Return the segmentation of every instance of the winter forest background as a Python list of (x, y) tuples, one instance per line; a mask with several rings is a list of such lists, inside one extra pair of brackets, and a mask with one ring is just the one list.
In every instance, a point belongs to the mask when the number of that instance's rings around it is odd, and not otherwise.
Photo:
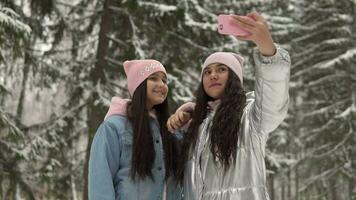
[(268, 181), (270, 197), (274, 200), (356, 200), (356, 0), (228, 0), (223, 1), (201, 0), (159, 0), (155, 1), (113, 0), (0, 0), (0, 199), (80, 199), (87, 200), (86, 194), (88, 153), (93, 136), (107, 109), (112, 95), (128, 97), (122, 63), (126, 59), (154, 58), (161, 61), (169, 71), (170, 102), (172, 111), (180, 104), (191, 99), (199, 79), (200, 66), (206, 56), (215, 51), (239, 51), (246, 57), (245, 80), (248, 90), (253, 89), (253, 76), (252, 43), (247, 43), (230, 36), (222, 36), (217, 33), (216, 16), (223, 13), (234, 13), (243, 15), (254, 9), (262, 13), (268, 21), (275, 41), (290, 51), (292, 62), (289, 114), (281, 126), (270, 135), (267, 152)]

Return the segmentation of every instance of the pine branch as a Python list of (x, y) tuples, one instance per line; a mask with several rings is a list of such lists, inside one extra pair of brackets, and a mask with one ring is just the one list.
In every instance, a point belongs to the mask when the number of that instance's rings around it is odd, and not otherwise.
[[(49, 55), (57, 53), (61, 53), (70, 52), (74, 50), (80, 49), (98, 41), (98, 38), (95, 38), (91, 40), (82, 44), (78, 45), (74, 47), (69, 48), (59, 49), (53, 50), (55, 49), (48, 51), (46, 51), (46, 55)], [(30, 47), (30, 48), (27, 49), (34, 52), (39, 52), (43, 53), (44, 52), (43, 50), (35, 49)]]
[(354, 49), (350, 49), (341, 55), (333, 59), (332, 59), (325, 63), (321, 63), (316, 66), (317, 69), (323, 69), (332, 67), (336, 65), (342, 65), (342, 63), (347, 62), (345, 63), (350, 63), (350, 61), (356, 57), (356, 48), (352, 48)]
[(202, 46), (196, 43), (190, 39), (186, 37), (181, 36), (178, 34), (171, 31), (168, 31), (168, 34), (173, 36), (181, 40), (195, 48), (199, 49), (206, 52), (210, 51), (211, 50), (207, 47)]
[(81, 6), (77, 5), (72, 5), (72, 4), (60, 1), (56, 1), (56, 2), (58, 5), (62, 5), (64, 6), (73, 8), (83, 10), (98, 13), (96, 12), (101, 12), (104, 10), (102, 9), (89, 9), (86, 7)]
[(8, 127), (10, 131), (10, 133), (12, 133), (18, 136), (23, 137), (24, 137), (24, 134), (21, 129), (18, 125), (19, 123), (12, 117), (7, 113), (0, 108), (0, 120), (1, 124), (5, 124), (6, 126), (4, 127)]
[(177, 6), (170, 5), (157, 3), (151, 2), (146, 2), (138, 1), (138, 5), (141, 6), (145, 6), (151, 8), (152, 8), (156, 11), (160, 11), (161, 13), (162, 14), (168, 12), (176, 11), (177, 10)]
[(109, 57), (110, 56), (105, 56), (105, 60), (111, 63), (116, 65), (117, 66), (122, 66), (123, 64), (123, 63), (114, 59)]
[(18, 20), (19, 16), (18, 14), (11, 9), (6, 7), (4, 8), (0, 8), (0, 25), (4, 27), (17, 34), (22, 34), (26, 37), (28, 37), (29, 36), (31, 32), (31, 28), (27, 25)]

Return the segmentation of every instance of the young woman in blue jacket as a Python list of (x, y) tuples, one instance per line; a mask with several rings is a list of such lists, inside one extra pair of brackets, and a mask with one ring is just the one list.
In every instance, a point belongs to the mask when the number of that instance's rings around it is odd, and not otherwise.
[(174, 180), (175, 152), (174, 148), (175, 140), (173, 135), (169, 134), (165, 125), (169, 116), (168, 111), (167, 95), (168, 91), (166, 70), (161, 63), (155, 60), (132, 60), (123, 63), (125, 72), (127, 76), (128, 89), (132, 99), (122, 99), (118, 97), (113, 97), (111, 105), (103, 123), (99, 127), (94, 137), (91, 149), (89, 165), (89, 199), (92, 200), (166, 200), (175, 200), (181, 198), (181, 192)]

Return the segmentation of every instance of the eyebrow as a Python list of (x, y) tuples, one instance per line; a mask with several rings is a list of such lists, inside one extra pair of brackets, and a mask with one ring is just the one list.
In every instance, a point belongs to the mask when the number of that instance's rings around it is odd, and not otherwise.
[(206, 68), (205, 67), (203, 71), (210, 70), (211, 68), (212, 67), (208, 66)]
[(212, 66), (222, 67), (226, 67), (226, 68), (228, 67), (224, 64), (220, 63), (213, 63), (215, 64), (211, 64), (206, 67), (203, 71), (211, 69)]
[(163, 75), (163, 77), (159, 76), (161, 75), (156, 74), (152, 74), (148, 77), (158, 77), (163, 79), (167, 79), (166, 75)]
[(216, 65), (219, 67), (226, 67), (226, 68), (228, 67), (224, 64), (220, 63)]

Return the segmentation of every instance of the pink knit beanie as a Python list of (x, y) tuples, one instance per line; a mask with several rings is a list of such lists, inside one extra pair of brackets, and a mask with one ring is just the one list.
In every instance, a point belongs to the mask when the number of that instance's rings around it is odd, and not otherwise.
[(150, 59), (151, 60), (133, 60), (125, 61), (123, 64), (125, 73), (126, 73), (128, 85), (128, 89), (131, 96), (132, 97), (136, 89), (147, 77), (156, 72), (160, 71), (166, 74), (167, 75), (166, 71), (163, 65), (158, 61)]
[(225, 52), (216, 52), (207, 57), (203, 65), (201, 76), (203, 75), (203, 70), (209, 65), (215, 63), (220, 63), (225, 65), (231, 69), (238, 77), (240, 80), (242, 84), (243, 82), (243, 76), (242, 69), (244, 61), (243, 57), (235, 53)]

